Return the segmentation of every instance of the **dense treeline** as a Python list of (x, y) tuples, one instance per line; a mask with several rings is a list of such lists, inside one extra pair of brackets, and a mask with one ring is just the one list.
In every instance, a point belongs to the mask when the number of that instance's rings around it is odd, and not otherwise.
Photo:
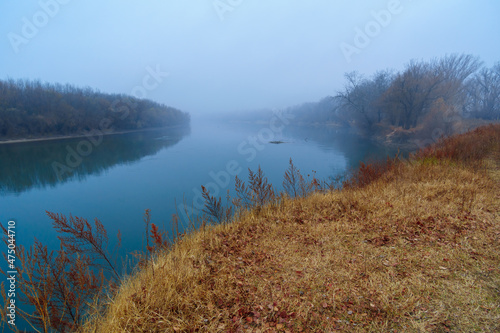
[(468, 123), (473, 119), (491, 121), (500, 119), (500, 63), (495, 64), (492, 68), (485, 68), (479, 58), (469, 55), (451, 55), (429, 61), (411, 61), (403, 71), (395, 73), (389, 70), (377, 72), (370, 78), (365, 78), (357, 72), (346, 73), (346, 87), (335, 96), (341, 104), (335, 113), (339, 118), (355, 126), (367, 134), (386, 134), (397, 131), (416, 134), (438, 129), (441, 135), (450, 135), (457, 131), (457, 125)]
[(31, 138), (84, 134), (89, 131), (96, 130), (115, 132), (184, 124), (189, 122), (189, 115), (174, 108), (148, 100), (136, 98), (121, 94), (105, 94), (89, 88), (78, 88), (71, 85), (49, 84), (38, 81), (18, 80), (0, 80), (0, 139)]
[(492, 68), (485, 68), (479, 58), (469, 55), (451, 55), (429, 61), (411, 61), (400, 73), (389, 70), (380, 71), (367, 78), (357, 72), (345, 73), (345, 87), (334, 96), (328, 97), (316, 103), (309, 103), (286, 109), (297, 117), (294, 119), (300, 123), (335, 123), (353, 127), (369, 136), (378, 136), (401, 142), (413, 139), (446, 136), (474, 127), (488, 121), (500, 121), (500, 63), (495, 64)]

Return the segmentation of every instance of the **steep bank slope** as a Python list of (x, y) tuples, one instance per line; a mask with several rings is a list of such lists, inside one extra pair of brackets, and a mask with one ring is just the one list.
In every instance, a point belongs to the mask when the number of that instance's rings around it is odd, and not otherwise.
[(256, 332), (316, 332), (340, 329), (351, 331), (496, 331), (500, 329), (500, 146), (500, 126), (489, 126), (447, 141), (439, 148), (427, 150), (409, 162), (400, 163), (366, 186), (325, 193), (316, 193), (306, 198), (282, 201), (278, 204), (249, 212), (230, 225), (212, 226), (187, 236), (155, 263), (154, 269), (142, 270), (122, 287), (104, 315), (87, 324), (88, 331), (113, 332), (165, 331)]

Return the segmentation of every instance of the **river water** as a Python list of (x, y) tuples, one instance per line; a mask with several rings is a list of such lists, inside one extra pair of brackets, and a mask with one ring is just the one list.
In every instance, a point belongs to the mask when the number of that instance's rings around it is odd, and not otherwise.
[[(314, 171), (317, 178), (324, 179), (335, 177), (356, 166), (362, 161), (394, 154), (394, 150), (378, 147), (369, 141), (340, 128), (293, 126), (282, 116), (257, 124), (222, 122), (194, 119), (189, 127), (107, 136), (0, 145), (0, 222), (5, 226), (9, 220), (16, 220), (16, 235), (18, 244), (30, 245), (35, 238), (57, 249), (57, 240), (46, 211), (82, 217), (89, 219), (99, 218), (106, 228), (111, 240), (120, 230), (125, 251), (142, 248), (144, 230), (143, 215), (146, 208), (151, 209), (153, 223), (170, 230), (171, 216), (182, 206), (183, 200), (196, 210), (203, 209), (200, 186), (204, 185), (214, 194), (226, 197), (227, 189), (234, 197), (234, 175), (246, 181), (249, 168), (256, 170), (259, 165), (276, 188), (281, 188), (285, 171), (291, 157), (296, 167), (306, 176)], [(181, 214), (181, 226), (186, 225), (186, 218)], [(269, 141), (282, 141), (275, 145)]]

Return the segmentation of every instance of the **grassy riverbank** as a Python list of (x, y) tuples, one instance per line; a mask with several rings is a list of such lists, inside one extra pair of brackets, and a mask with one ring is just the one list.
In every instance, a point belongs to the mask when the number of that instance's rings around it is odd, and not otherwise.
[(498, 331), (500, 325), (500, 125), (480, 128), (470, 133), (449, 139), (437, 147), (422, 152), (409, 161), (382, 166), (361, 168), (354, 180), (342, 190), (325, 193), (315, 193), (305, 198), (288, 199), (245, 213), (234, 222), (227, 225), (209, 226), (188, 235), (178, 242), (169, 253), (160, 256), (152, 267), (140, 271), (123, 285), (103, 314), (93, 316), (86, 326), (87, 331), (110, 332), (195, 332), (329, 332), (334, 330), (388, 332), (443, 332)]

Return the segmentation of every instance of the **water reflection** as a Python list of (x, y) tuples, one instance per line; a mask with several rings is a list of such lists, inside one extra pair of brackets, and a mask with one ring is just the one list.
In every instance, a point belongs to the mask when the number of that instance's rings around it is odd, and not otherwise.
[[(173, 146), (179, 142), (186, 136), (190, 134), (190, 126), (116, 135), (103, 136), (101, 143), (97, 141), (91, 146), (89, 144), (78, 146), (82, 139), (74, 139), (31, 142), (11, 144), (0, 144), (0, 194), (14, 193), (19, 194), (32, 188), (38, 188), (53, 187), (60, 183), (76, 179), (82, 180), (91, 175), (99, 175), (104, 171), (116, 165), (132, 163), (138, 161), (144, 157), (156, 154), (163, 149)], [(87, 156), (85, 149), (90, 147), (91, 151)], [(84, 152), (84, 155), (75, 155), (76, 151)]]
[[(397, 147), (389, 147), (377, 145), (373, 142), (354, 133), (350, 129), (325, 126), (288, 126), (283, 134), (289, 136), (296, 140), (316, 143), (318, 147), (324, 150), (333, 152), (337, 154), (341, 154), (345, 157), (347, 170), (358, 168), (360, 162), (366, 162), (372, 160), (378, 160), (389, 156), (393, 158), (398, 151)], [(407, 155), (407, 151), (401, 151), (402, 155)]]

